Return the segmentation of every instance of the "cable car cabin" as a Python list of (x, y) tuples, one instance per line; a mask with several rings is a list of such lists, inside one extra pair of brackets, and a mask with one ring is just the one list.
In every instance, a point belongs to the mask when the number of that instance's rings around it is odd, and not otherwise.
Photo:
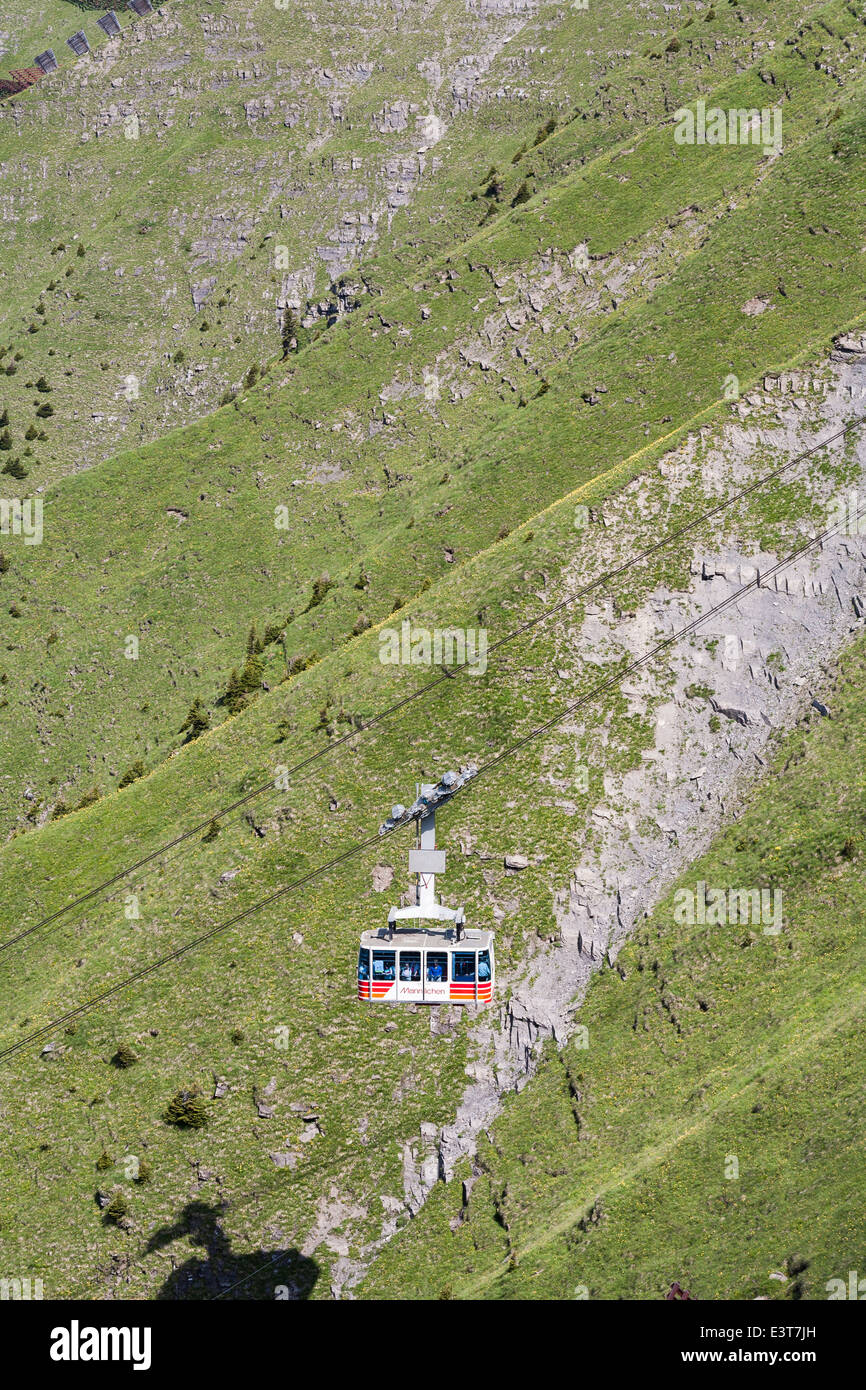
[(410, 1002), (434, 1004), (490, 1002), (493, 993), (495, 969), (493, 935), (483, 931), (464, 931), (458, 936), (457, 930), (425, 929), (419, 921), (419, 929), (393, 931), (389, 928), (362, 933), (358, 964), (358, 998), (367, 1002)]
[(409, 851), (409, 872), (417, 875), (416, 905), (390, 909), (387, 927), (362, 933), (358, 962), (358, 998), (366, 1002), (463, 1003), (488, 1003), (492, 998), (495, 981), (494, 939), (491, 932), (465, 929), (464, 908), (451, 909), (436, 901), (435, 876), (445, 871), (445, 853), (435, 847), (435, 806), (450, 797), (477, 771), (471, 764), (461, 774), (447, 773), (437, 786), (421, 785), (417, 801), (408, 809), (398, 804), (380, 830), (380, 835), (412, 820), (418, 820), (419, 846)]

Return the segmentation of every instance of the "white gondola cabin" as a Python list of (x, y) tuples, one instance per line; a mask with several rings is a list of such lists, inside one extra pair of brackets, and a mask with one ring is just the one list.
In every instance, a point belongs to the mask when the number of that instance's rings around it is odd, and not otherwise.
[(464, 932), (458, 939), (456, 931), (428, 929), (419, 922), (419, 930), (385, 929), (363, 933), (358, 968), (358, 998), (367, 1002), (390, 1001), (434, 1004), (490, 1002), (494, 984), (494, 950), (492, 933), (480, 931)]
[(466, 929), (463, 908), (449, 909), (435, 900), (435, 875), (445, 871), (445, 853), (435, 849), (435, 806), (453, 794), (475, 771), (470, 767), (460, 776), (448, 773), (437, 787), (424, 786), (412, 808), (394, 807), (390, 818), (381, 829), (383, 833), (413, 818), (419, 823), (419, 845), (409, 854), (409, 869), (418, 875), (415, 906), (391, 908), (386, 926), (362, 934), (358, 962), (358, 998), (366, 1002), (461, 1003), (487, 1003), (492, 999), (495, 982), (495, 957), (493, 933)]

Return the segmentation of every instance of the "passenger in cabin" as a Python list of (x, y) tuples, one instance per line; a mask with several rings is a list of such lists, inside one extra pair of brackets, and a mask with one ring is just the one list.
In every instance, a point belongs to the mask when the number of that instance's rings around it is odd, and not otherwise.
[(429, 982), (442, 982), (443, 974), (441, 963), (434, 961), (428, 965), (427, 976)]
[(478, 968), (478, 977), (479, 981), (488, 981), (490, 978), (490, 968), (489, 959), (486, 952), (479, 955)]
[(412, 981), (414, 977), (412, 965), (407, 961), (402, 964), (400, 976), (401, 980), (408, 981)]
[(362, 960), (359, 964), (358, 971), (358, 979), (365, 982), (368, 978), (368, 968), (366, 962)]

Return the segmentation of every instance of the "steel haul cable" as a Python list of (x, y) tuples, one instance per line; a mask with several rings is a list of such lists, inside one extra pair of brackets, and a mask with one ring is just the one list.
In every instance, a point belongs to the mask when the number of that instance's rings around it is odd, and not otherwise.
[[(798, 464), (846, 435), (852, 429), (866, 422), (866, 416), (854, 418), (824, 440), (769, 471), (682, 527), (676, 528), (626, 561), (583, 585), (566, 597), (509, 632), (488, 647), (488, 656), (611, 581), (740, 501), (754, 493)], [(275, 790), (272, 778), (228, 805), (210, 814), (192, 827), (49, 914), (0, 943), (0, 954), (97, 897), (111, 887), (206, 829), (215, 820), (219, 820), (252, 801)], [(446, 681), (464, 672), (463, 666), (440, 675), (367, 720), (362, 725), (302, 759), (286, 772), (290, 778), (386, 720), (411, 703), (428, 695)]]
[[(365, 838), (311, 871), (153, 962), (128, 976), (84, 1003), (37, 1029), (0, 1053), (0, 1061), (12, 1056), (71, 1020), (79, 1017), (136, 983), (232, 928), (277, 901), (328, 874), (331, 870), (356, 857), (367, 848), (403, 828), (405, 823), (399, 823), (388, 830)], [(536, 727), (479, 767), (472, 779), (471, 785), (540, 736), (646, 664), (658, 654), (694, 631), (710, 618), (723, 611), (753, 590), (760, 590), (766, 582), (795, 561), (844, 529), (838, 525), (820, 533), (798, 547), (777, 564), (736, 590), (724, 600), (659, 642), (613, 675), (598, 683), (576, 701), (566, 706), (555, 716)], [(865, 508), (855, 519), (858, 524), (866, 515)]]

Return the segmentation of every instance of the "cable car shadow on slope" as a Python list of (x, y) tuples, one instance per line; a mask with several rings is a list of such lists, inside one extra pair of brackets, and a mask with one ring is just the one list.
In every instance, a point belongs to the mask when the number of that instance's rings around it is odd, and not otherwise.
[(173, 1225), (160, 1228), (151, 1237), (145, 1250), (149, 1254), (161, 1250), (180, 1238), (204, 1249), (204, 1256), (188, 1259), (172, 1271), (155, 1295), (156, 1301), (206, 1301), (222, 1294), (228, 1300), (264, 1301), (269, 1300), (303, 1301), (310, 1297), (320, 1273), (316, 1262), (293, 1248), (271, 1251), (257, 1250), (247, 1254), (233, 1254), (230, 1239), (222, 1228), (220, 1207), (196, 1200), (186, 1205)]

